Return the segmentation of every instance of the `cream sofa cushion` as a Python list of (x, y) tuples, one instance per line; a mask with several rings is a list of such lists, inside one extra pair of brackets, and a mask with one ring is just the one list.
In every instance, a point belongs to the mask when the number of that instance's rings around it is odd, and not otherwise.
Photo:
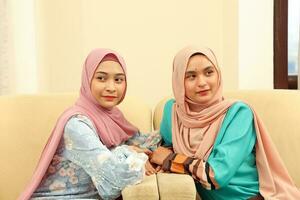
[(155, 174), (150, 176), (145, 176), (143, 182), (139, 184), (131, 186), (126, 187), (122, 192), (122, 194), (123, 200), (158, 200), (160, 199), (157, 185), (157, 178)]
[(163, 200), (194, 200), (196, 197), (196, 187), (195, 187), (193, 178), (191, 176), (183, 174), (163, 173), (158, 173), (157, 176), (157, 183), (158, 183), (160, 199)]

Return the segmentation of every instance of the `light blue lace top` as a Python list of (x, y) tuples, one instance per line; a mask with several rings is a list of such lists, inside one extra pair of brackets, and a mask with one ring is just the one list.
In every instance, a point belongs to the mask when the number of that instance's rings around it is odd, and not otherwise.
[[(113, 149), (109, 149), (102, 144), (94, 127), (90, 119), (81, 115), (77, 115), (70, 118), (65, 127), (63, 136), (55, 155), (43, 179), (38, 188), (32, 196), (32, 199), (115, 199), (119, 197), (124, 186), (136, 184), (142, 180), (144, 175), (144, 167), (147, 157), (144, 153), (137, 153), (131, 150), (124, 144)], [(131, 143), (142, 143), (148, 138), (137, 133), (132, 139)]]

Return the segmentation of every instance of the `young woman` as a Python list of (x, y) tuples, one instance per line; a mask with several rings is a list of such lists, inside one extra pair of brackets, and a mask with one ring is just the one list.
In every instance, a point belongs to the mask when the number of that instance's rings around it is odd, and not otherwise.
[(173, 147), (174, 153), (168, 148), (160, 147), (152, 154), (151, 161), (162, 166), (163, 171), (189, 174), (195, 179), (197, 191), (204, 200), (267, 199), (293, 200), (300, 199), (300, 192), (295, 186), (277, 152), (260, 119), (250, 106), (244, 102), (224, 99), (222, 95), (222, 76), (214, 53), (208, 48), (187, 47), (183, 49), (175, 56), (173, 64), (173, 89), (175, 100), (169, 100), (165, 105), (160, 130), (165, 145)]
[[(124, 145), (124, 142), (131, 138), (131, 143), (138, 143), (147, 147), (145, 144), (146, 137), (140, 136), (138, 129), (128, 122), (124, 117), (121, 111), (116, 107), (124, 98), (126, 91), (126, 68), (123, 58), (117, 53), (108, 49), (95, 49), (88, 56), (85, 61), (83, 68), (80, 95), (74, 106), (68, 109), (60, 116), (54, 129), (42, 154), (38, 165), (30, 183), (19, 198), (23, 200), (32, 199), (115, 199), (119, 197), (122, 190), (125, 186), (135, 184), (141, 181), (145, 172), (145, 165), (147, 158), (146, 154), (151, 151), (133, 146)], [(150, 174), (156, 171), (147, 163), (146, 168)]]

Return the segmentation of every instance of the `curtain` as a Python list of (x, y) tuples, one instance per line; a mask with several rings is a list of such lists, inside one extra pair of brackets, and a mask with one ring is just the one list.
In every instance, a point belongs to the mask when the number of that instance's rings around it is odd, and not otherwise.
[(11, 74), (10, 69), (13, 67), (11, 66), (12, 60), (12, 46), (11, 41), (9, 37), (11, 31), (11, 27), (9, 22), (9, 18), (8, 14), (9, 14), (8, 4), (7, 0), (0, 0), (0, 52), (0, 95), (6, 94), (10, 93), (11, 84)]
[(28, 0), (24, 1), (16, 0), (0, 0), (0, 95), (26, 93), (36, 93), (38, 88), (37, 77), (37, 51), (36, 47), (35, 4), (35, 0)]
[[(300, 20), (299, 18), (298, 28), (299, 26), (298, 31), (298, 37), (299, 35), (298, 40), (298, 90), (300, 90)], [(299, 8), (300, 10), (300, 7)], [(299, 17), (300, 19), (300, 16)]]

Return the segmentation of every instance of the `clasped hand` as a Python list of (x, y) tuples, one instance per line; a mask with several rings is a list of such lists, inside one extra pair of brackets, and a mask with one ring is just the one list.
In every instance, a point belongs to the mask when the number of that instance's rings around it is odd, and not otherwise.
[(164, 147), (161, 146), (156, 149), (156, 150), (152, 152), (151, 150), (147, 149), (143, 149), (136, 146), (129, 146), (129, 148), (139, 153), (143, 153), (147, 154), (149, 158), (145, 164), (145, 172), (147, 176), (154, 174), (154, 173), (163, 172), (161, 168), (162, 165), (164, 160), (173, 152), (171, 149)]

